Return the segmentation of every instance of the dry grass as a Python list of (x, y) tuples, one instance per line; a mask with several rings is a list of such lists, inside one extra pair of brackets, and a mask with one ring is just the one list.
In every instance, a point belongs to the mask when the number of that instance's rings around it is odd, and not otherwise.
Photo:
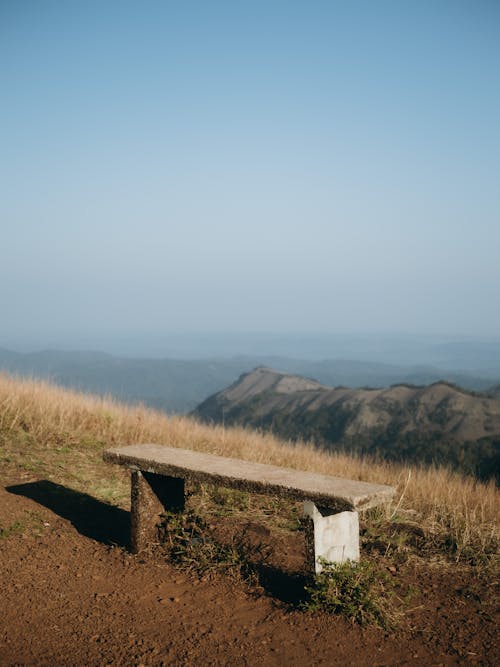
[(360, 459), (341, 453), (330, 454), (313, 448), (311, 444), (286, 442), (271, 435), (239, 428), (210, 427), (181, 416), (168, 417), (161, 413), (141, 406), (124, 406), (112, 400), (82, 394), (53, 386), (41, 381), (16, 379), (0, 373), (0, 460), (5, 471), (22, 467), (29, 474), (46, 478), (92, 494), (104, 500), (124, 505), (128, 496), (128, 484), (125, 474), (115, 466), (106, 466), (101, 459), (102, 448), (144, 442), (153, 442), (305, 470), (316, 471), (336, 476), (388, 484), (397, 487), (396, 501), (386, 510), (386, 518), (408, 515), (439, 542), (445, 545), (458, 561), (472, 552), (485, 555), (494, 553), (498, 536), (497, 524), (499, 492), (493, 483), (483, 484), (444, 469), (426, 469)]

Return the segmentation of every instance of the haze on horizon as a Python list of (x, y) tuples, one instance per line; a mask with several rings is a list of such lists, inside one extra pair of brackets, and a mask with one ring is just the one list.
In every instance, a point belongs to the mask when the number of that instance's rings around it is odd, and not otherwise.
[(0, 5), (1, 184), (0, 345), (93, 340), (203, 332), (261, 332), (347, 335), (351, 332), (500, 339), (500, 218), (500, 6), (493, 2), (266, 2), (66, 2), (22, 3), (6, 0)]

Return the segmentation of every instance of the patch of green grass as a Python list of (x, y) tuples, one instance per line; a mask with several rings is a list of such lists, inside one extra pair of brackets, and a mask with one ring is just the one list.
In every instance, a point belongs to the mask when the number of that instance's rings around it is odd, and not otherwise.
[(303, 522), (302, 520), (304, 516), (302, 506), (297, 506), (297, 504), (293, 504), (284, 515), (281, 515), (280, 523), (282, 528), (287, 531), (293, 532), (298, 531), (303, 531)]
[(25, 531), (26, 525), (19, 521), (15, 521), (10, 527), (4, 528), (0, 528), (0, 539), (5, 539), (14, 534), (19, 534)]
[(78, 448), (100, 450), (106, 447), (107, 444), (106, 441), (99, 437), (97, 437), (92, 433), (85, 433), (80, 436), (78, 444)]
[(411, 558), (421, 558), (430, 557), (440, 559), (444, 562), (450, 562), (461, 563), (473, 567), (477, 570), (497, 564), (498, 560), (498, 543), (493, 533), (482, 543), (472, 539), (466, 540), (467, 532), (464, 525), (463, 530), (447, 531), (442, 526), (437, 530), (422, 527), (419, 523), (405, 516), (396, 515), (390, 518), (375, 512), (366, 514), (361, 529), (361, 543), (364, 551), (375, 552), (399, 562), (404, 562)]
[(40, 473), (44, 471), (44, 464), (40, 461), (36, 459), (30, 461), (20, 462), (19, 465), (22, 469), (28, 472), (36, 473)]
[(0, 527), (0, 539), (5, 539), (13, 535), (26, 535), (39, 537), (43, 534), (44, 528), (50, 526), (50, 517), (43, 513), (32, 510), (24, 510), (21, 516), (17, 519), (9, 526), (5, 528)]
[(387, 521), (377, 522), (370, 521), (361, 529), (361, 541), (363, 550), (377, 552), (384, 556), (390, 557), (400, 562), (404, 562), (412, 553), (419, 552), (423, 547), (425, 543), (425, 535), (423, 530), (416, 524), (385, 520)]
[(297, 530), (301, 529), (301, 518), (303, 515), (303, 506), (301, 502), (294, 502), (287, 498), (283, 498), (278, 496), (261, 496), (260, 510), (263, 518), (267, 517), (269, 524), (284, 530)]
[[(105, 485), (93, 485), (91, 491), (92, 491), (92, 495), (107, 503), (116, 505), (120, 503), (123, 499), (123, 492), (121, 488), (117, 485), (112, 486), (112, 485), (107, 484)], [(126, 489), (126, 495), (128, 498), (128, 489)]]
[(243, 512), (249, 509), (250, 498), (248, 493), (240, 490), (223, 487), (209, 487), (207, 490), (209, 497), (218, 508), (231, 513), (238, 511)]
[(386, 629), (393, 626), (393, 616), (390, 610), (390, 598), (393, 593), (391, 579), (368, 561), (353, 563), (349, 561), (339, 564), (322, 561), (323, 571), (315, 576), (311, 584), (306, 587), (307, 599), (301, 605), (304, 610), (311, 611), (321, 611), (334, 614), (340, 614), (361, 625), (377, 625)]
[(426, 544), (428, 551), (436, 551), (444, 554), (450, 559), (457, 563), (463, 563), (477, 569), (492, 567), (494, 569), (498, 566), (500, 558), (499, 559), (498, 541), (493, 538), (485, 545), (479, 545), (474, 542), (467, 543), (462, 540), (458, 540), (455, 534), (451, 533), (429, 534)]

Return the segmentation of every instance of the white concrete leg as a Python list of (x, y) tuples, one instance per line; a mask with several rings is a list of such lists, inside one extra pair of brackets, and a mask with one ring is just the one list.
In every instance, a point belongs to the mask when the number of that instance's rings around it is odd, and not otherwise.
[(322, 571), (322, 567), (318, 559), (322, 558), (326, 561), (339, 563), (349, 560), (358, 562), (360, 557), (359, 546), (359, 524), (358, 513), (354, 511), (346, 511), (334, 514), (322, 513), (311, 501), (305, 501), (304, 506), (304, 513), (312, 519), (314, 527), (314, 559), (316, 575)]

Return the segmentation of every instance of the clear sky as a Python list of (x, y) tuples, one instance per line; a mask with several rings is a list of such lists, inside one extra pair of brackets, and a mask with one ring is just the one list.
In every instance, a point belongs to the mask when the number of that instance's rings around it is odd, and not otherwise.
[(0, 268), (0, 344), (31, 337), (43, 342), (73, 336), (155, 334), (176, 331), (400, 332), (500, 337), (500, 3), (495, 0), (331, 1), (88, 1), (0, 0), (0, 217), (2, 250)]

